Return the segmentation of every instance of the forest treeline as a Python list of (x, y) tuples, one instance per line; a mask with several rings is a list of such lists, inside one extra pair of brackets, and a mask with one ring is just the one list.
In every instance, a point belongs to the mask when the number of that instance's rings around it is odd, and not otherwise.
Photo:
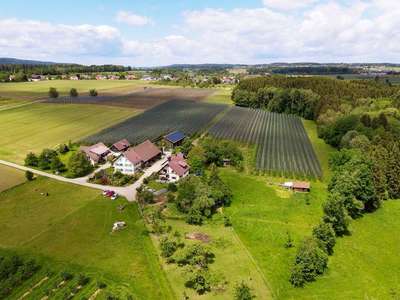
[(323, 207), (323, 216), (319, 224), (313, 229), (310, 237), (306, 237), (298, 249), (292, 269), (290, 280), (294, 286), (303, 286), (306, 282), (313, 281), (327, 269), (329, 256), (333, 254), (336, 237), (350, 234), (349, 223), (367, 213), (375, 212), (387, 199), (400, 199), (400, 87), (371, 81), (348, 81), (318, 77), (304, 78), (291, 78), (280, 76), (272, 76), (243, 80), (235, 89), (232, 96), (235, 103), (239, 105), (298, 115), (317, 122), (318, 134), (325, 142), (340, 150), (331, 156), (329, 165), (332, 173), (328, 186), (328, 196)]
[(0, 64), (0, 81), (7, 79), (10, 75), (14, 75), (18, 79), (22, 79), (16, 81), (22, 81), (33, 74), (42, 75), (58, 75), (80, 73), (112, 72), (125, 72), (133, 70), (131, 67), (128, 67), (116, 65), (93, 65), (89, 66), (74, 64), (37, 64), (39, 65), (31, 64)]

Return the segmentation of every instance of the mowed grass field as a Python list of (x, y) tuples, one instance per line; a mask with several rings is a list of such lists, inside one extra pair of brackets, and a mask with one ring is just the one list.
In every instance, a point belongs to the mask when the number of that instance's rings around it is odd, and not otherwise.
[[(129, 204), (124, 200), (112, 201), (100, 195), (99, 191), (58, 182), (43, 178), (38, 179), (0, 193), (0, 217), (2, 224), (0, 231), (0, 248), (10, 251), (15, 251), (25, 256), (36, 258), (45, 265), (49, 264), (50, 270), (54, 272), (76, 270), (89, 275), (92, 279), (92, 290), (87, 292), (89, 296), (96, 290), (96, 279), (107, 283), (107, 289), (117, 296), (132, 295), (137, 299), (173, 299), (172, 292), (163, 272), (160, 267), (156, 253), (137, 208), (136, 204)], [(114, 233), (110, 232), (115, 221), (126, 221), (127, 229)], [(12, 298), (17, 298), (25, 291), (21, 287)], [(119, 211), (117, 207), (122, 204), (127, 205), (123, 211)], [(42, 299), (43, 295), (37, 295), (37, 299)], [(40, 193), (49, 193), (46, 197)], [(32, 280), (31, 285), (35, 282), (37, 278)]]
[[(290, 268), (296, 252), (296, 248), (285, 249), (288, 233), (297, 246), (304, 236), (309, 234), (312, 228), (319, 220), (322, 215), (321, 206), (326, 194), (324, 185), (320, 183), (313, 183), (313, 192), (308, 196), (301, 194), (293, 194), (270, 185), (265, 177), (243, 174), (231, 169), (222, 169), (220, 173), (222, 178), (232, 190), (234, 197), (231, 206), (226, 209), (226, 213), (230, 216), (233, 226), (239, 237), (254, 258), (267, 280), (274, 298), (286, 300), (287, 292), (292, 288), (289, 282)], [(309, 197), (309, 205), (305, 198)]]
[(18, 108), (0, 111), (0, 159), (8, 160), (13, 162), (22, 163), (27, 153), (31, 151), (38, 152), (47, 147), (54, 147), (61, 143), (66, 143), (70, 140), (75, 141), (90, 135), (121, 121), (135, 115), (136, 111), (132, 109), (92, 105), (58, 104), (48, 104), (36, 103)]
[(18, 170), (2, 165), (0, 165), (0, 192), (1, 192), (14, 186), (22, 183), (25, 182), (25, 177), (24, 173)]
[(96, 89), (100, 95), (103, 93), (109, 93), (128, 92), (133, 91), (140, 87), (147, 85), (141, 81), (115, 80), (82, 80), (78, 81), (68, 80), (47, 80), (49, 81), (12, 83), (0, 83), (0, 96), (12, 98), (16, 99), (21, 98), (34, 99), (46, 97), (48, 96), (48, 92), (50, 87), (56, 88), (62, 96), (68, 95), (71, 88), (76, 88), (80, 94), (88, 94), (90, 89)]
[[(167, 224), (172, 226), (174, 232), (176, 231), (180, 233), (186, 246), (196, 243), (202, 243), (199, 241), (193, 241), (184, 238), (186, 233), (202, 233), (209, 236), (210, 242), (203, 245), (210, 248), (215, 255), (215, 261), (209, 267), (211, 272), (217, 276), (222, 282), (226, 281), (226, 283), (220, 291), (215, 291), (200, 295), (191, 289), (185, 287), (185, 282), (183, 272), (183, 268), (179, 267), (175, 264), (170, 264), (164, 263), (164, 269), (176, 295), (182, 295), (185, 293), (192, 299), (206, 300), (210, 299), (234, 299), (235, 285), (243, 281), (251, 287), (256, 299), (264, 300), (272, 298), (268, 285), (262, 273), (258, 268), (252, 257), (237, 235), (235, 231), (232, 227), (225, 227), (221, 215), (216, 215), (213, 220), (201, 226), (188, 225), (184, 220), (175, 219), (180, 213), (167, 220)], [(154, 238), (156, 245), (158, 245), (157, 240)]]

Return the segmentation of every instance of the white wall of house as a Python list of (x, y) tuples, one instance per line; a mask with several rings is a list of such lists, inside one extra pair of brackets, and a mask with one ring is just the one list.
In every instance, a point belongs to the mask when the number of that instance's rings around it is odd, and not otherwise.
[(125, 158), (125, 156), (120, 156), (114, 163), (113, 165), (114, 169), (116, 172), (118, 171), (122, 173), (122, 174), (131, 175), (135, 174), (140, 168), (141, 167), (140, 163), (139, 163), (135, 165)]
[(185, 172), (186, 173), (182, 176), (180, 176), (173, 171), (172, 168), (171, 168), (167, 165), (165, 169), (166, 171), (166, 176), (167, 174), (168, 181), (174, 183), (178, 181), (182, 178), (186, 177), (189, 173), (189, 171)]

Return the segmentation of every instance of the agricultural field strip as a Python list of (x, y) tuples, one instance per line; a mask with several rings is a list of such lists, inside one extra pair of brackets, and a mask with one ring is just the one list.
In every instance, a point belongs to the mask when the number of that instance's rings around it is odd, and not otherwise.
[(133, 144), (137, 144), (147, 139), (156, 140), (162, 136), (172, 131), (179, 130), (183, 132), (187, 135), (192, 135), (202, 130), (220, 113), (225, 110), (228, 106), (224, 105), (213, 104), (190, 101), (171, 100), (146, 111), (139, 115), (128, 119), (118, 124), (103, 130), (102, 131), (87, 138), (83, 141), (89, 143), (102, 142), (111, 144), (121, 139), (126, 138)]
[(230, 109), (220, 121), (210, 128), (209, 133), (216, 138), (225, 139), (232, 139), (247, 144), (257, 144), (256, 165), (257, 169), (268, 171), (276, 171), (316, 177), (322, 177), (322, 171), (319, 162), (302, 123), (300, 118), (294, 116), (274, 113), (246, 108), (235, 107)]

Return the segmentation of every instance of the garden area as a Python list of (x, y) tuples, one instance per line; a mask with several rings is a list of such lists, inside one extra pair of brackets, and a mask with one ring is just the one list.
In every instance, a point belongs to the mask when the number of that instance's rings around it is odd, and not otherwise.
[(90, 179), (89, 177), (89, 182), (92, 183), (104, 185), (117, 186), (126, 186), (132, 184), (140, 178), (143, 174), (143, 172), (137, 172), (133, 175), (127, 175), (123, 174), (120, 172), (115, 172), (114, 168), (110, 167), (110, 168), (100, 170), (94, 174)]

